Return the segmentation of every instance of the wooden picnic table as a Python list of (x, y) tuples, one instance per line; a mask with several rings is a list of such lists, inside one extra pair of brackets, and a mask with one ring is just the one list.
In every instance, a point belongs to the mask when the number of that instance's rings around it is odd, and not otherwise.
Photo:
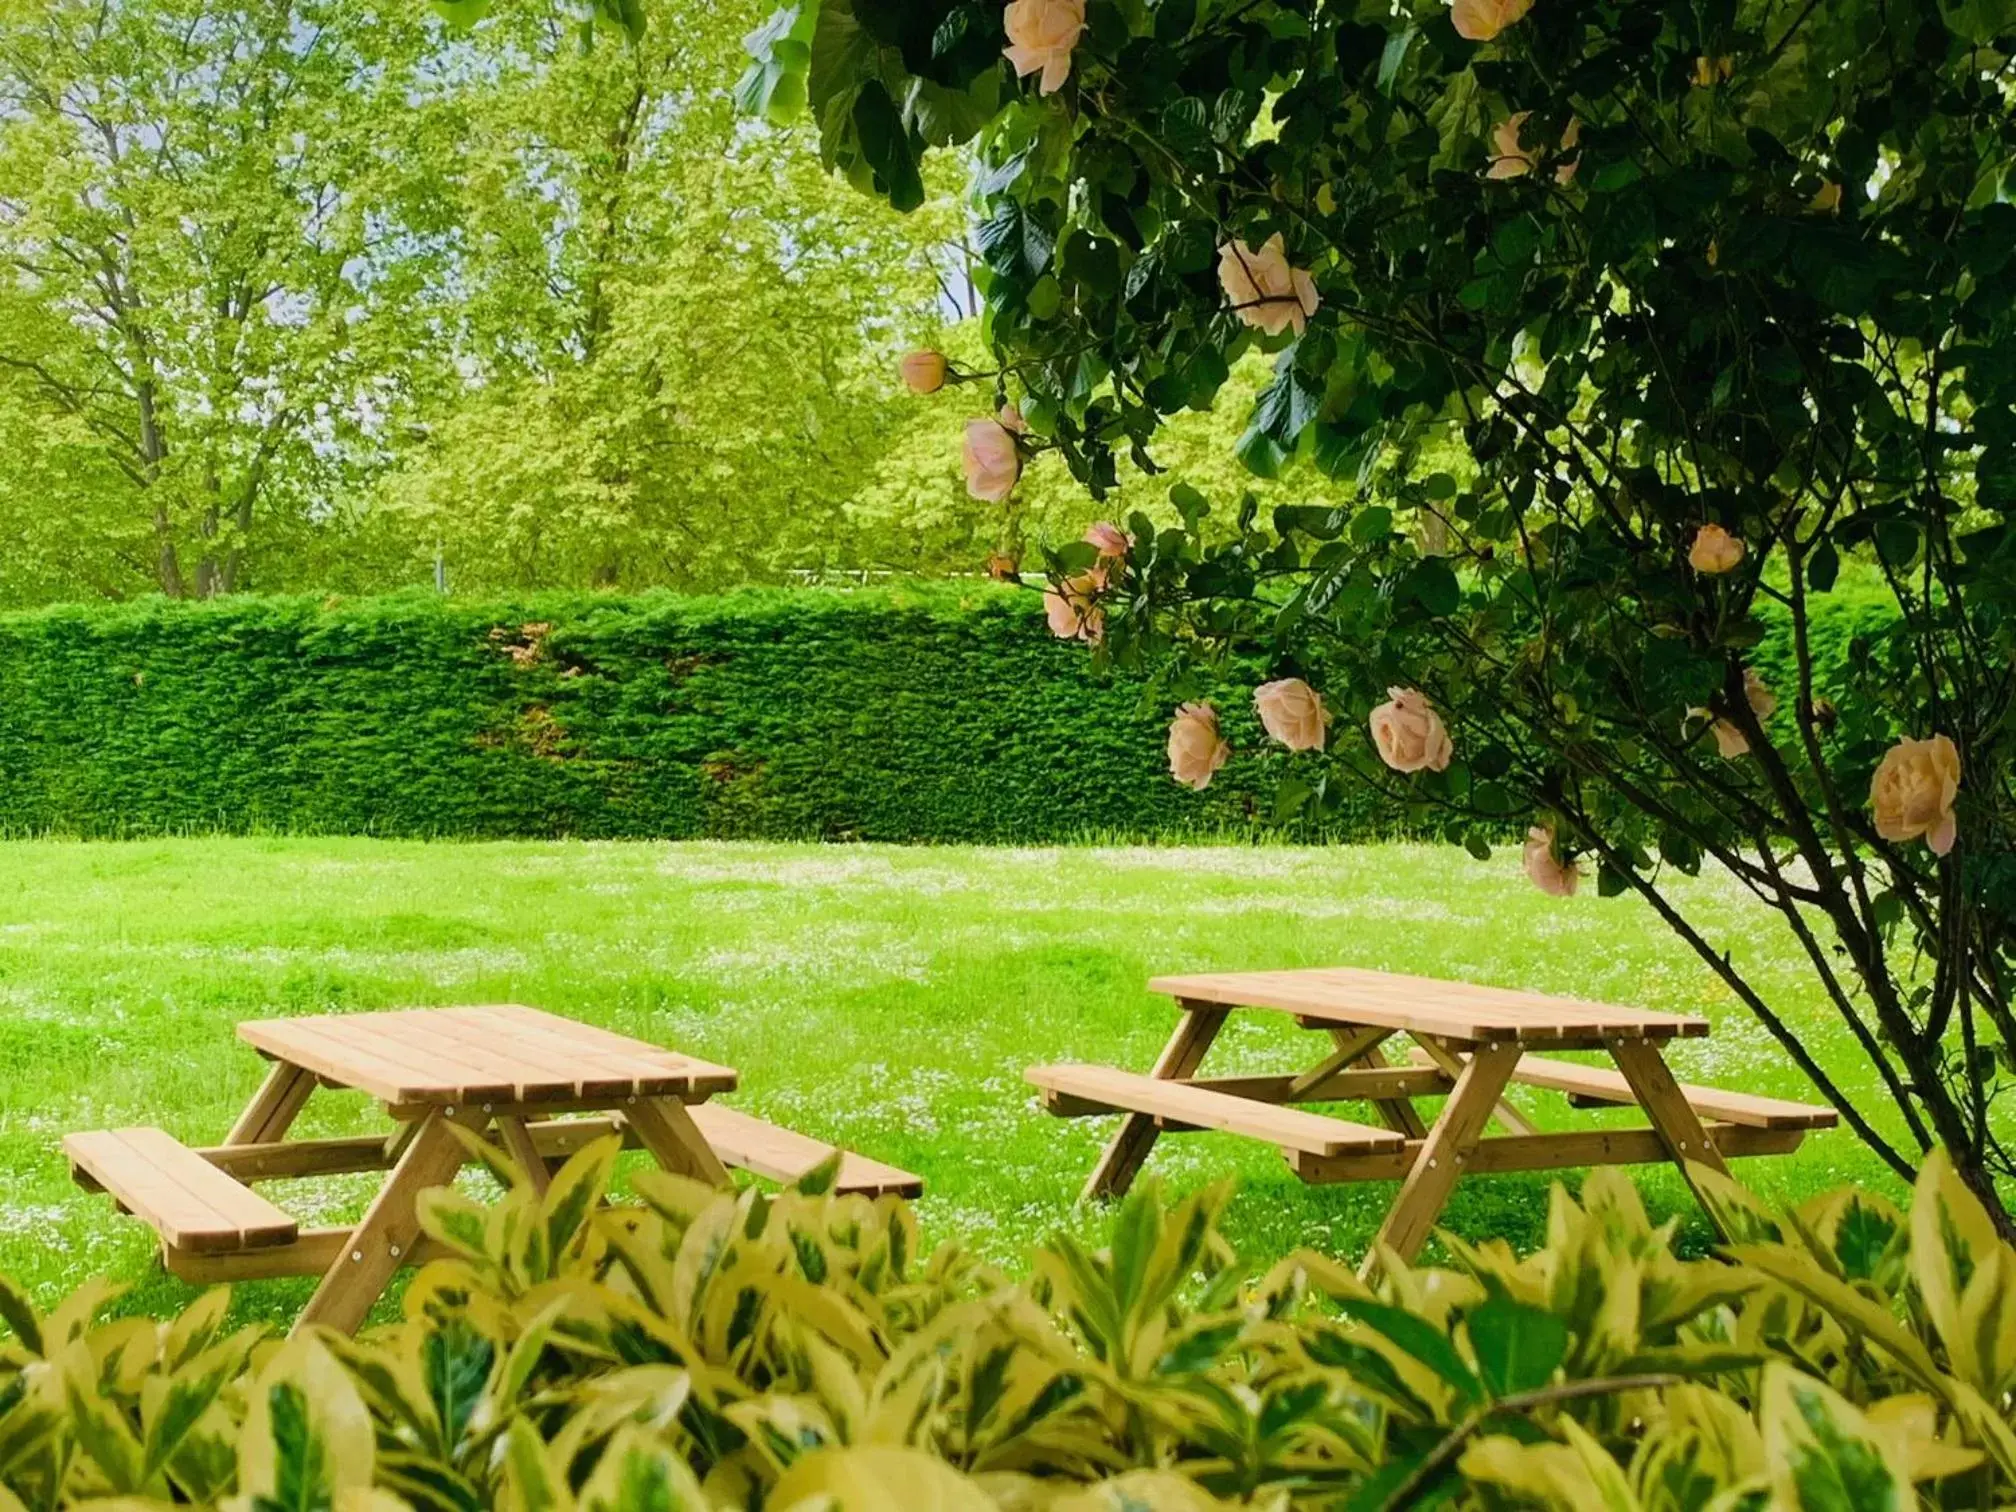
[[(354, 1332), (399, 1268), (428, 1258), (416, 1208), (421, 1191), (450, 1183), (470, 1155), (453, 1127), (496, 1139), (543, 1189), (552, 1165), (596, 1138), (619, 1133), (667, 1170), (725, 1186), (728, 1165), (789, 1182), (831, 1156), (835, 1147), (707, 1101), (739, 1084), (737, 1071), (590, 1025), (518, 1005), (487, 1005), (255, 1021), (238, 1025), (238, 1035), (273, 1063), (265, 1079), (220, 1146), (191, 1149), (157, 1128), (127, 1128), (69, 1135), (63, 1145), (79, 1182), (105, 1192), (157, 1230), (168, 1269), (195, 1284), (318, 1273), (323, 1278), (297, 1325), (322, 1324)], [(252, 1187), (254, 1181), (368, 1170), (388, 1172), (381, 1190), (355, 1226), (305, 1229)], [(363, 1092), (383, 1105), (394, 1124), (390, 1134), (318, 1139), (288, 1138), (305, 1102), (321, 1087)], [(837, 1190), (917, 1196), (918, 1178), (856, 1154), (843, 1153)]]
[[(1153, 1069), (1146, 1076), (1114, 1068), (1071, 1064), (1032, 1067), (1027, 1074), (1057, 1116), (1125, 1115), (1083, 1191), (1086, 1198), (1120, 1195), (1128, 1188), (1161, 1134), (1210, 1128), (1275, 1143), (1299, 1177), (1312, 1183), (1398, 1178), (1402, 1185), (1365, 1263), (1370, 1270), (1382, 1245), (1406, 1260), (1418, 1253), (1460, 1175), (1674, 1160), (1724, 1170), (1729, 1157), (1787, 1152), (1809, 1131), (1837, 1123), (1833, 1108), (1677, 1083), (1664, 1057), (1668, 1041), (1707, 1035), (1706, 1020), (1486, 986), (1349, 968), (1158, 976), (1148, 986), (1177, 999), (1181, 1018)], [(1287, 1013), (1329, 1041), (1324, 1057), (1299, 1073), (1212, 1077), (1197, 1074), (1231, 1012), (1255, 1009)], [(1648, 1126), (1544, 1133), (1505, 1099), (1514, 1084), (1565, 1092), (1575, 1105), (1636, 1104)], [(1298, 1103), (1366, 1102), (1378, 1120), (1373, 1125), (1304, 1110)], [(1616, 1068), (1558, 1060), (1535, 1051), (1602, 1050)], [(1385, 1052), (1396, 1035), (1413, 1041), (1413, 1055), (1397, 1065)], [(1414, 1099), (1446, 1098), (1430, 1124)], [(1486, 1135), (1494, 1119), (1505, 1132)]]

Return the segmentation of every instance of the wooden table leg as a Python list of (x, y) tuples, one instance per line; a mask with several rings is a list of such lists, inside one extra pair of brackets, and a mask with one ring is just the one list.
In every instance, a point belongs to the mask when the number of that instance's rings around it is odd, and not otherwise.
[(407, 1263), (421, 1234), (416, 1205), (421, 1191), (450, 1183), (468, 1157), (451, 1124), (479, 1131), (489, 1120), (479, 1109), (433, 1108), (423, 1116), (418, 1131), (297, 1321), (296, 1330), (316, 1323), (354, 1334), (399, 1268)]
[[(1152, 1115), (1130, 1112), (1109, 1142), (1099, 1162), (1081, 1192), (1080, 1201), (1125, 1194), (1160, 1134)], [(1183, 1015), (1150, 1074), (1161, 1079), (1185, 1078), (1194, 1075), (1228, 1016), (1230, 1009), (1216, 1004), (1186, 1001)]]
[(730, 1185), (729, 1174), (683, 1104), (675, 1098), (645, 1098), (620, 1110), (639, 1140), (663, 1169), (722, 1187)]
[[(1416, 1035), (1416, 1042), (1431, 1061), (1453, 1078), (1460, 1074), (1465, 1058), (1430, 1036)], [(1501, 1096), (1494, 1107), (1494, 1115), (1509, 1133), (1517, 1135), (1533, 1135), (1541, 1132)]]
[[(1727, 1164), (1670, 1071), (1657, 1045), (1645, 1040), (1606, 1039), (1605, 1045), (1692, 1190), (1687, 1164), (1696, 1161), (1726, 1175)], [(1703, 1207), (1713, 1217), (1714, 1208), (1704, 1202)]]
[[(1373, 1099), (1371, 1104), (1386, 1126), (1412, 1139), (1426, 1138), (1426, 1126), (1410, 1097)], [(1381, 1043), (1376, 1041), (1366, 1047), (1348, 1064), (1375, 1069), (1388, 1069), (1392, 1065)], [(1341, 1048), (1348, 1047), (1354, 1039), (1353, 1031), (1338, 1029), (1331, 1031), (1333, 1039)]]
[(263, 1083), (224, 1139), (226, 1145), (276, 1142), (283, 1138), (317, 1084), (313, 1074), (288, 1062), (274, 1061)]
[[(1514, 1042), (1479, 1046), (1463, 1065), (1439, 1118), (1424, 1140), (1377, 1238), (1404, 1260), (1411, 1260), (1425, 1242), (1466, 1160), (1488, 1122), (1523, 1050)], [(1376, 1244), (1360, 1269), (1368, 1277), (1379, 1263)]]
[(550, 1172), (545, 1159), (539, 1152), (530, 1131), (522, 1118), (514, 1115), (504, 1115), (495, 1120), (506, 1149), (516, 1163), (523, 1168), (535, 1191), (543, 1196), (550, 1186)]

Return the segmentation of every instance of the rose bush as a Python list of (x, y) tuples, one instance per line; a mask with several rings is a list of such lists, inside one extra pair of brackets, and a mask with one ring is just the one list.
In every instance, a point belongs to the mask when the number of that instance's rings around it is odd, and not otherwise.
[[(1303, 747), (1280, 807), (1319, 813), (1369, 784), (1403, 813), (1437, 814), (1477, 853), (1529, 829), (1549, 836), (1525, 869), (1554, 894), (1586, 863), (1601, 895), (1636, 894), (1661, 915), (1900, 1174), (1940, 1144), (2006, 1229), (2016, 1022), (2016, 872), (2008, 752), (2016, 694), (2016, 231), (2012, 8), (2003, 0), (1664, 3), (1660, 0), (1093, 0), (1050, 93), (1020, 81), (1000, 0), (808, 0), (789, 13), (803, 45), (752, 38), (756, 69), (803, 85), (832, 160), (900, 206), (930, 148), (958, 144), (972, 155), (978, 267), (998, 392), (1019, 399), (1039, 453), (1104, 495), (1122, 454), (1151, 469), (1163, 417), (1214, 402), (1233, 362), (1257, 348), (1275, 363), (1236, 451), (1255, 474), (1308, 477), (1311, 500), (1270, 510), (1175, 485), (1167, 516), (1130, 516), (1131, 550), (1110, 568), (1097, 655), (1157, 669), (1171, 707), (1193, 698), (1192, 669), (1231, 650), (1270, 660), (1270, 682), (1300, 679), (1336, 717), (1337, 738)], [(1857, 1107), (1741, 963), (1662, 883), (1711, 863), (1777, 911), (1892, 1100)], [(1890, 628), (1857, 639), (1840, 678), (1815, 677), (1813, 604), (1849, 582), (1885, 597)], [(1772, 624), (1790, 634), (1790, 671), (1758, 707), (1749, 662)], [(1432, 707), (1448, 748), (1414, 725), (1370, 717), (1400, 687)], [(1053, 583), (1090, 569), (1095, 548), (1075, 541), (1050, 553)]]

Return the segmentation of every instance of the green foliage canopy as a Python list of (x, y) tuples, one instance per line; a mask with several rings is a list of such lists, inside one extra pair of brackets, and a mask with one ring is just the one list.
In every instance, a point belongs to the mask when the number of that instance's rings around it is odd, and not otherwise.
[[(1167, 417), (1212, 400), (1234, 362), (1257, 347), (1274, 361), (1236, 450), (1263, 477), (1298, 457), (1357, 492), (1352, 505), (1242, 510), (1228, 533), (1195, 487), (1177, 486), (1178, 524), (1135, 518), (1132, 555), (1100, 584), (1105, 656), (1155, 664), (1183, 697), (1192, 665), (1232, 647), (1319, 686), (1340, 732), (1294, 779), (1289, 799), (1321, 807), (1365, 786), (1454, 817), (1479, 852), (1505, 822), (1532, 823), (1535, 872), (1593, 859), (1602, 890), (1643, 894), (1826, 1088), (1832, 1083), (1759, 993), (1658, 889), (1659, 870), (1715, 863), (1779, 910), (1893, 1094), (1913, 1146), (1944, 1145), (1998, 1213), (1995, 1175), (2016, 1175), (2003, 1106), (2016, 1060), (2016, 883), (2009, 767), (2016, 562), (2016, 206), (2010, 202), (2016, 16), (2004, 0), (1815, 5), (1768, 0), (1539, 0), (1538, 4), (1260, 0), (806, 0), (791, 43), (752, 39), (764, 79), (800, 71), (831, 161), (897, 204), (949, 120), (973, 156), (988, 340), (1037, 437), (1096, 495), (1113, 485), (1121, 455), (1148, 463)], [(1846, 676), (1821, 684), (1811, 654), (1812, 607), (1855, 570), (1878, 584), (1894, 612), (1888, 632), (1856, 642)], [(1454, 737), (1441, 770), (1395, 771), (1364, 731), (1391, 689), (1415, 689)], [(1957, 848), (1926, 748), (1899, 747), (1920, 817), (1871, 814), (1872, 779), (1899, 740), (1940, 737), (1958, 757)], [(1759, 689), (1748, 674), (1771, 612), (1790, 624), (1792, 676)], [(1063, 49), (1069, 76), (1017, 79), (1005, 51)], [(1847, 1105), (1842, 1111), (1902, 1171), (1918, 1160)], [(1054, 554), (1059, 580), (1093, 566), (1089, 546)]]

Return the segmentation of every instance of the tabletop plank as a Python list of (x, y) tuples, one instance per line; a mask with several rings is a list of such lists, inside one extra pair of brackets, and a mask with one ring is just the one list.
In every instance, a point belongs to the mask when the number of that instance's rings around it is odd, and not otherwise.
[(1381, 1027), (1472, 1042), (1495, 1041), (1542, 1042), (1593, 1037), (1658, 1040), (1706, 1035), (1710, 1027), (1706, 1020), (1461, 982), (1341, 967), (1332, 968), (1159, 976), (1149, 982), (1150, 989), (1185, 1001), (1280, 1010), (1328, 1023)]
[(734, 1070), (515, 1004), (251, 1021), (237, 1026), (240, 1037), (264, 1053), (395, 1105), (557, 1101), (703, 1095), (735, 1089)]
[(580, 1073), (581, 1096), (618, 1093), (648, 1096), (678, 1095), (692, 1090), (733, 1091), (738, 1081), (734, 1070), (592, 1025), (517, 1004), (439, 1010), (488, 1034), (506, 1033), (517, 1046), (535, 1050), (540, 1057), (561, 1054), (571, 1068)]

